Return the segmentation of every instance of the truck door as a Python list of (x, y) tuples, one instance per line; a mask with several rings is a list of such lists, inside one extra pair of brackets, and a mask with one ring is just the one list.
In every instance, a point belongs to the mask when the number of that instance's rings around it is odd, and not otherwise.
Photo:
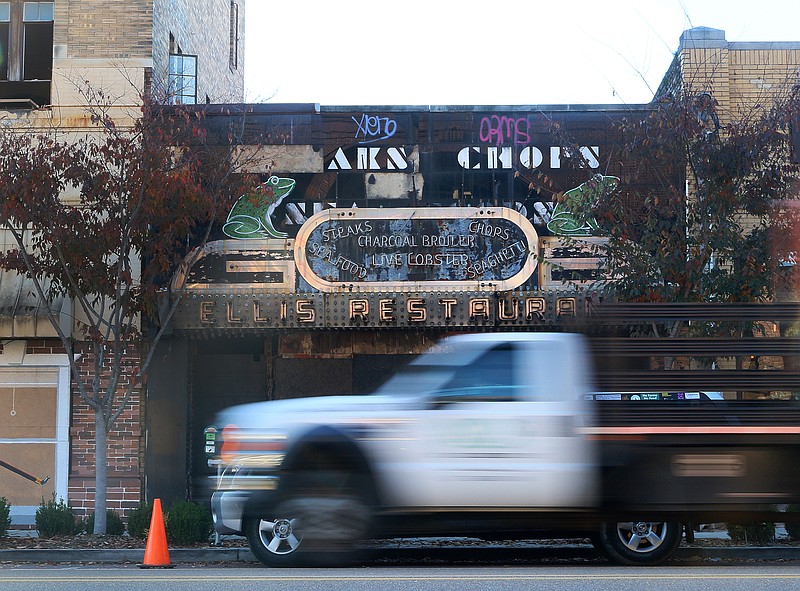
[(487, 351), (473, 362), (457, 369), (450, 381), (431, 395), (429, 407), (420, 414), (418, 421), (421, 467), (426, 489), (432, 497), (430, 504), (443, 507), (560, 507), (585, 506), (593, 473), (587, 443), (579, 433), (578, 410), (568, 399), (563, 387), (548, 391), (549, 386), (558, 383), (546, 378), (565, 364), (549, 353), (553, 344), (521, 341), (501, 344)]

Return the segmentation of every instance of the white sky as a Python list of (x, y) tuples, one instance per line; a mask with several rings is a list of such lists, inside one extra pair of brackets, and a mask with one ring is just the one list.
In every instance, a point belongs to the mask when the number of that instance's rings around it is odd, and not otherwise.
[(428, 105), (621, 104), (647, 103), (651, 98), (676, 51), (681, 33), (688, 28), (703, 26), (724, 30), (728, 41), (800, 41), (800, 1), (792, 0), (398, 0), (246, 0), (245, 66), (246, 100), (250, 102), (305, 102), (326, 105)]

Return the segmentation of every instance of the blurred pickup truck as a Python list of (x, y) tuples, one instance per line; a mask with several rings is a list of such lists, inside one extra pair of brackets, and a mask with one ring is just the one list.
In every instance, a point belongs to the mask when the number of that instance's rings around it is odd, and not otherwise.
[(218, 459), (222, 466), (212, 497), (212, 513), (217, 533), (246, 535), (254, 555), (269, 566), (294, 566), (357, 558), (365, 540), (378, 538), (463, 536), (487, 539), (516, 539), (586, 537), (613, 562), (632, 565), (660, 563), (669, 558), (680, 544), (686, 524), (725, 521), (775, 520), (776, 505), (800, 503), (800, 413), (797, 403), (761, 401), (750, 403), (698, 396), (645, 401), (594, 395), (590, 356), (583, 336), (563, 333), (496, 333), (448, 336), (396, 374), (372, 395), (317, 397), (260, 402), (228, 408), (217, 417), (217, 425), (224, 427)]

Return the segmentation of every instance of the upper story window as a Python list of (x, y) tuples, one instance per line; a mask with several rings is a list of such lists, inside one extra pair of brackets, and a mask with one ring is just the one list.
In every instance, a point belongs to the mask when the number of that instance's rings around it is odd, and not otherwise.
[(229, 64), (231, 69), (238, 69), (239, 47), (239, 10), (238, 3), (233, 0), (231, 0), (230, 9), (230, 43)]
[(169, 73), (169, 101), (173, 104), (195, 104), (197, 99), (197, 55), (179, 54), (170, 54)]
[(790, 123), (791, 153), (792, 163), (800, 163), (800, 110), (792, 116)]
[(53, 50), (54, 2), (25, 2), (18, 0), (0, 2), (0, 101), (7, 104), (17, 101), (21, 104), (33, 102), (31, 106), (48, 104), (50, 100), (50, 82), (52, 78)]
[(23, 43), (24, 47), (23, 60), (23, 80), (50, 80), (52, 76), (54, 2), (24, 2), (23, 19)]
[(8, 80), (8, 59), (10, 40), (10, 2), (0, 2), (0, 80)]

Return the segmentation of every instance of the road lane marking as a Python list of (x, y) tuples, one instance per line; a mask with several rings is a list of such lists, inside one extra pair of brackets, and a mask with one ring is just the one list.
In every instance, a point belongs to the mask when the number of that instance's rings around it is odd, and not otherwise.
[[(570, 580), (575, 581), (593, 580), (641, 580), (641, 574), (602, 574), (596, 573), (581, 575), (566, 574), (474, 575), (409, 575), (387, 576), (383, 575), (369, 576), (362, 575), (346, 576), (323, 575), (251, 576), (208, 576), (169, 574), (160, 574), (150, 575), (126, 571), (113, 576), (105, 575), (91, 576), (87, 575), (71, 576), (60, 573), (43, 573), (36, 576), (13, 577), (9, 576), (0, 576), (0, 582), (15, 583), (40, 583), (57, 580), (63, 582), (108, 582), (160, 580), (179, 582), (207, 582), (212, 580), (222, 582), (246, 581), (263, 582), (299, 582), (328, 581), (335, 582), (358, 581), (392, 582), (415, 581), (542, 581)], [(765, 580), (774, 579), (789, 580), (800, 579), (800, 573), (782, 573), (766, 574), (744, 573), (725, 573), (691, 574), (683, 571), (675, 574), (648, 572), (648, 579), (667, 580), (678, 579), (682, 580), (731, 579)]]

